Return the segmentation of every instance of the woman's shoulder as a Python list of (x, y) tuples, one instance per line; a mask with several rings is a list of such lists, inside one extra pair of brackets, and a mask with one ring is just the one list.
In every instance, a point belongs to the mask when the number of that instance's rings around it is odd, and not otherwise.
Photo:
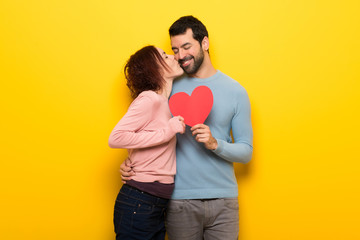
[(155, 100), (157, 97), (157, 93), (151, 90), (147, 90), (142, 92), (134, 99), (137, 100), (145, 98), (152, 99), (150, 100)]
[(152, 106), (153, 107), (157, 107), (157, 106), (160, 102), (160, 100), (157, 93), (151, 90), (141, 92), (134, 100), (133, 103), (141, 104), (144, 105), (148, 107)]

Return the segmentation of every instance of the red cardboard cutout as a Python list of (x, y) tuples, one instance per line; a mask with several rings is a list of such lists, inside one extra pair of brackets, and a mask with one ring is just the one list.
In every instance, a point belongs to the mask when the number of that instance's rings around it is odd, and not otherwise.
[(204, 86), (199, 86), (193, 90), (191, 96), (184, 92), (180, 92), (175, 94), (170, 98), (169, 103), (170, 110), (174, 117), (179, 115), (183, 117), (186, 125), (191, 126), (191, 127), (197, 124), (204, 123), (210, 112), (213, 104), (213, 95), (211, 91), (208, 87)]

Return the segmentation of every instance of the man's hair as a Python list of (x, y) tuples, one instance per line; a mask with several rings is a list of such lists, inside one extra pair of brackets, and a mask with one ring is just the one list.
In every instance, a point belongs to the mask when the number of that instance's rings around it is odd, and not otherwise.
[(147, 90), (151, 90), (155, 91), (160, 90), (163, 86), (165, 82), (162, 76), (164, 69), (170, 69), (158, 51), (154, 46), (150, 45), (142, 48), (130, 57), (125, 66), (124, 71), (125, 77), (127, 81), (127, 85), (131, 92), (132, 97), (135, 98), (142, 92)]
[(183, 16), (173, 23), (169, 29), (169, 33), (170, 37), (179, 35), (183, 34), (188, 30), (186, 29), (191, 29), (193, 33), (193, 38), (199, 42), (201, 47), (201, 45), (202, 41), (205, 36), (208, 37), (208, 32), (204, 24), (196, 18), (190, 15), (188, 16)]

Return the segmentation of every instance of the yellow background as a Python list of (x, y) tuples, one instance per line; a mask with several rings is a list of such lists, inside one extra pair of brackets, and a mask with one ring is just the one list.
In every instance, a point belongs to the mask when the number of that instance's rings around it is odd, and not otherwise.
[(0, 0), (0, 89), (1, 111), (0, 132), (1, 136), (0, 167), (0, 239), (75, 240), (83, 239), (92, 240), (114, 239), (112, 217), (114, 200), (121, 185), (118, 169), (126, 154), (126, 150), (112, 150), (106, 144), (112, 129), (125, 112), (131, 100), (123, 78), (123, 65), (131, 54), (146, 44), (154, 44), (170, 52), (170, 43), (167, 31), (171, 23), (183, 15), (192, 14), (204, 22), (210, 33), (210, 53), (215, 66), (241, 83), (247, 90), (251, 100), (254, 135), (254, 152), (252, 161), (247, 165), (236, 164), (236, 172), (239, 185), (240, 219), (240, 240), (343, 240), (360, 239), (359, 223), (360, 209), (360, 165), (359, 161), (360, 83), (360, 1), (291, 0), (185, 1), (53, 0)]

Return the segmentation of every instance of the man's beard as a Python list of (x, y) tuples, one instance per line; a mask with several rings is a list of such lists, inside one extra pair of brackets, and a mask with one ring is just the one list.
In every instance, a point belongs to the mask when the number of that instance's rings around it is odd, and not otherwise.
[[(181, 67), (184, 71), (186, 74), (191, 75), (195, 74), (199, 69), (203, 62), (204, 58), (204, 53), (200, 50), (199, 54), (196, 57), (196, 58), (192, 56), (191, 55), (184, 58), (180, 60), (179, 61)], [(193, 58), (194, 60), (193, 65), (191, 65), (191, 64), (185, 67), (182, 66), (182, 63), (188, 60), (190, 60)]]

